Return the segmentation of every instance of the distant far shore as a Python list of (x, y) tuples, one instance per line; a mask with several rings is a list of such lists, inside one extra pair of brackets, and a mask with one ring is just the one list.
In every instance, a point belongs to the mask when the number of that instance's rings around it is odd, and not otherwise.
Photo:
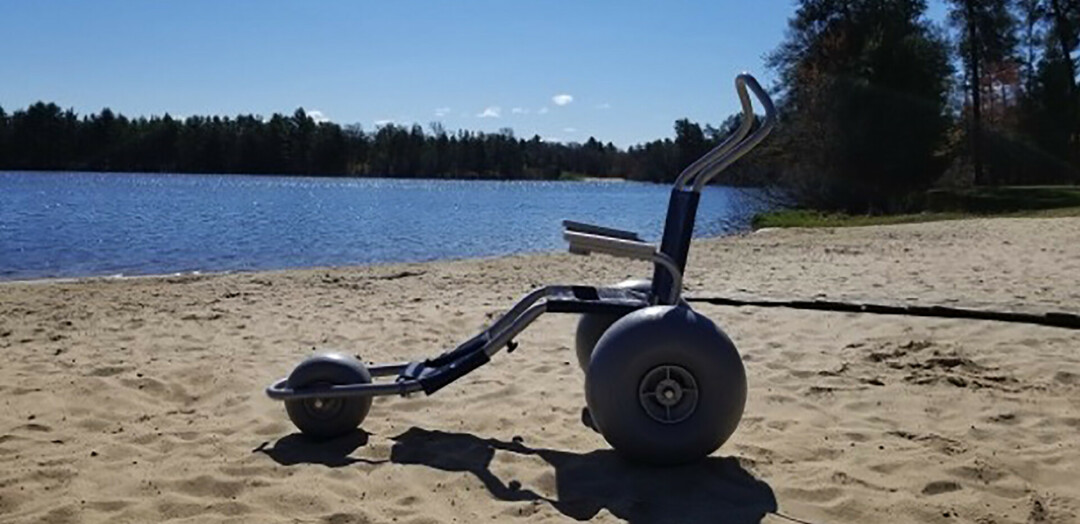
[(148, 171), (95, 170), (0, 169), (0, 175), (11, 173), (40, 173), (44, 174), (81, 173), (99, 175), (164, 175), (269, 177), (292, 177), (342, 179), (382, 179), (405, 180), (447, 180), (470, 181), (524, 181), (547, 182), (633, 182), (667, 184), (666, 181), (633, 180), (620, 176), (605, 177), (585, 176), (567, 172), (562, 176), (555, 178), (503, 177), (469, 174), (459, 174), (440, 176), (425, 175), (421, 176), (413, 176), (382, 174), (348, 174), (326, 173), (256, 173), (222, 172)]

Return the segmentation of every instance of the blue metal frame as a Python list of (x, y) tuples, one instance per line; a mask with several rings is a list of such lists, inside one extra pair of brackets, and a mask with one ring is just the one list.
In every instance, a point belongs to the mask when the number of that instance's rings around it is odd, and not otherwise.
[[(664, 230), (659, 251), (671, 258), (681, 274), (685, 272), (686, 265), (696, 219), (696, 214), (700, 198), (700, 192), (684, 190), (677, 187), (672, 190), (668, 207)], [(657, 297), (667, 297), (672, 295), (673, 278), (670, 272), (658, 265), (654, 269), (652, 284), (652, 296)]]

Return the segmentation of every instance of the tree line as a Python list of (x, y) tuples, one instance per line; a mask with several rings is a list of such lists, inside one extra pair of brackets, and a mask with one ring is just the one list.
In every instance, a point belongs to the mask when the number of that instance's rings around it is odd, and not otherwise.
[[(773, 137), (728, 171), (719, 183), (769, 185), (790, 201), (806, 207), (860, 213), (897, 212), (918, 209), (926, 189), (936, 185), (1080, 183), (1080, 90), (1076, 73), (1080, 41), (1080, 0), (949, 0), (949, 19), (941, 25), (926, 18), (926, 0), (799, 0), (784, 41), (768, 56), (767, 65), (777, 73), (776, 94), (781, 121)], [(674, 136), (621, 149), (591, 137), (583, 143), (557, 143), (516, 137), (510, 128), (494, 133), (445, 130), (441, 124), (379, 127), (373, 130), (317, 121), (300, 108), (290, 115), (220, 117), (214, 116), (129, 118), (106, 109), (84, 117), (51, 103), (40, 102), (8, 114), (0, 107), (0, 169), (127, 171), (540, 179), (558, 179), (569, 174), (659, 182), (671, 182), (685, 166), (720, 142), (739, 123), (734, 115), (714, 126), (682, 119), (674, 122)]]
[(383, 125), (367, 132), (358, 125), (342, 126), (332, 122), (318, 122), (301, 108), (290, 116), (275, 114), (268, 119), (249, 114), (235, 117), (196, 116), (180, 119), (165, 116), (130, 118), (107, 109), (83, 116), (52, 103), (39, 102), (9, 114), (0, 106), (0, 170), (53, 170), (273, 174), (532, 179), (556, 179), (570, 175), (598, 177), (623, 176), (641, 181), (671, 181), (680, 164), (705, 151), (711, 138), (718, 140), (718, 130), (680, 119), (675, 140), (664, 140), (624, 150), (591, 137), (583, 143), (546, 142), (536, 135), (529, 139), (517, 138), (509, 127), (494, 134), (461, 130), (451, 133), (435, 122), (426, 131), (420, 126)]

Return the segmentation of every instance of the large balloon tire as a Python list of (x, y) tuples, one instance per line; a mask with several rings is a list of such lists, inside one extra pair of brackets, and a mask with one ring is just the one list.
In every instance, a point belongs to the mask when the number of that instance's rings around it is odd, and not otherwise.
[[(372, 403), (372, 397), (353, 397), (320, 398), (285, 401), (286, 410), (291, 421), (304, 435), (319, 440), (332, 439), (355, 431), (368, 414)], [(329, 385), (369, 384), (373, 379), (364, 364), (352, 356), (340, 354), (320, 354), (306, 359), (294, 369), (288, 378), (289, 388), (296, 389)]]
[[(622, 318), (625, 314), (584, 313), (579, 319), (575, 334), (575, 351), (579, 366), (583, 371), (587, 370), (595, 347), (602, 335), (617, 321)], [(631, 279), (619, 283), (611, 287), (631, 289), (638, 292), (647, 293), (651, 291), (651, 279)], [(686, 304), (684, 300), (680, 299), (680, 304)]]
[(717, 450), (734, 432), (742, 416), (746, 398), (746, 375), (741, 359), (733, 343), (711, 320), (685, 306), (650, 306), (628, 314), (611, 326), (598, 341), (586, 375), (586, 399), (594, 426), (618, 453), (632, 461), (660, 465), (675, 465), (699, 460)]

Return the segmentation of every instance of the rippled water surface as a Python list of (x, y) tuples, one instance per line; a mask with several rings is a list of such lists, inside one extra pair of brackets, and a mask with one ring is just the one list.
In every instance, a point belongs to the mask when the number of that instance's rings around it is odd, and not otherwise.
[[(661, 231), (670, 187), (661, 185), (611, 182), (534, 182), (364, 179), (152, 174), (48, 173), (0, 172), (0, 280), (97, 275), (128, 275), (202, 271), (233, 271), (445, 259), (564, 249), (560, 220), (571, 219), (640, 232), (646, 239), (656, 239)], [(698, 215), (697, 236), (715, 236), (747, 229), (751, 215), (763, 207), (754, 191), (714, 186), (704, 192)]]

